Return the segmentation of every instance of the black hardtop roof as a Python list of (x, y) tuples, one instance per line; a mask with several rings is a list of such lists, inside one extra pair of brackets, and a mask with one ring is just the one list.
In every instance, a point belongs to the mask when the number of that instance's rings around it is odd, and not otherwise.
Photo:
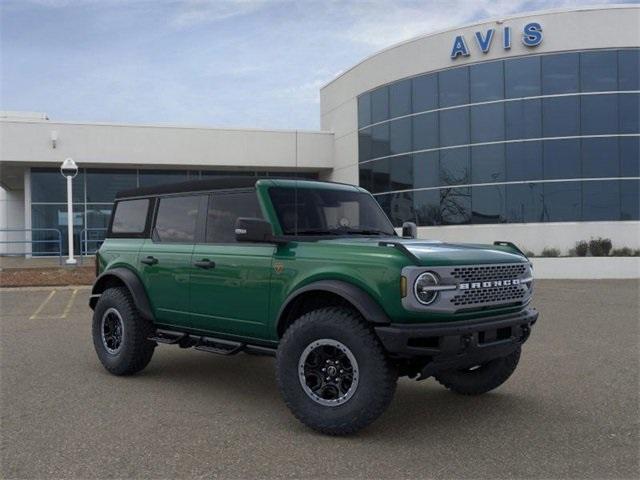
[(167, 194), (183, 193), (232, 189), (239, 188), (253, 188), (258, 180), (269, 180), (293, 182), (296, 181), (308, 183), (319, 183), (340, 185), (344, 184), (314, 180), (291, 178), (265, 177), (245, 176), (230, 176), (224, 177), (165, 184), (154, 186), (125, 190), (117, 192), (115, 199), (117, 200), (126, 198), (145, 197)]

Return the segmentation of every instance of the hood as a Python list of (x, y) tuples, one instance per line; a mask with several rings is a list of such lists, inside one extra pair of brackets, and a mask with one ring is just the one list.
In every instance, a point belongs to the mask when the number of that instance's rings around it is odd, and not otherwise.
[[(397, 237), (377, 238), (373, 237), (354, 237), (328, 240), (332, 243), (346, 243), (352, 245), (360, 243), (370, 246), (383, 242), (387, 242), (400, 245), (400, 249), (405, 248), (416, 259), (419, 266), (438, 266), (488, 264), (514, 263), (527, 262), (527, 258), (508, 245), (456, 244), (432, 240), (416, 240)], [(388, 246), (379, 248), (392, 248), (392, 244)]]

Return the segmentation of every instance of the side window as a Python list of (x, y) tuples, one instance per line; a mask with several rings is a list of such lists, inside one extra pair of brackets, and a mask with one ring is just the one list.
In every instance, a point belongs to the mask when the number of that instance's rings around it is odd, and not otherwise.
[(116, 203), (111, 232), (118, 234), (140, 234), (145, 231), (147, 215), (150, 201), (147, 199), (139, 199), (137, 200), (128, 200), (120, 201)]
[(199, 202), (201, 197), (196, 195), (173, 197), (160, 198), (155, 226), (155, 236), (160, 242), (175, 243), (193, 243), (195, 239)]
[(210, 196), (208, 210), (206, 232), (206, 243), (231, 243), (235, 242), (235, 225), (237, 218), (242, 217), (259, 218), (263, 218), (259, 203), (255, 191), (249, 191), (245, 192), (216, 193)]

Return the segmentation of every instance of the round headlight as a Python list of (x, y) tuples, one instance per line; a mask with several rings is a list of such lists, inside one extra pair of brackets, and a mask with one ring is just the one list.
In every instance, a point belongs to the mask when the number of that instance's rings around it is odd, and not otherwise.
[(438, 295), (438, 291), (431, 288), (437, 286), (439, 282), (438, 278), (434, 273), (426, 272), (418, 276), (414, 285), (414, 292), (417, 299), (422, 305), (428, 305), (434, 302)]

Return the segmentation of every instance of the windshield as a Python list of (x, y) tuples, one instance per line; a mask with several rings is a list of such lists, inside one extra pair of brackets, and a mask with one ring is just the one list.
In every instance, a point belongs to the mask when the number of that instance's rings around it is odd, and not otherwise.
[(273, 187), (268, 190), (284, 235), (386, 235), (396, 235), (392, 225), (378, 204), (372, 196), (366, 193), (355, 191), (307, 188)]

